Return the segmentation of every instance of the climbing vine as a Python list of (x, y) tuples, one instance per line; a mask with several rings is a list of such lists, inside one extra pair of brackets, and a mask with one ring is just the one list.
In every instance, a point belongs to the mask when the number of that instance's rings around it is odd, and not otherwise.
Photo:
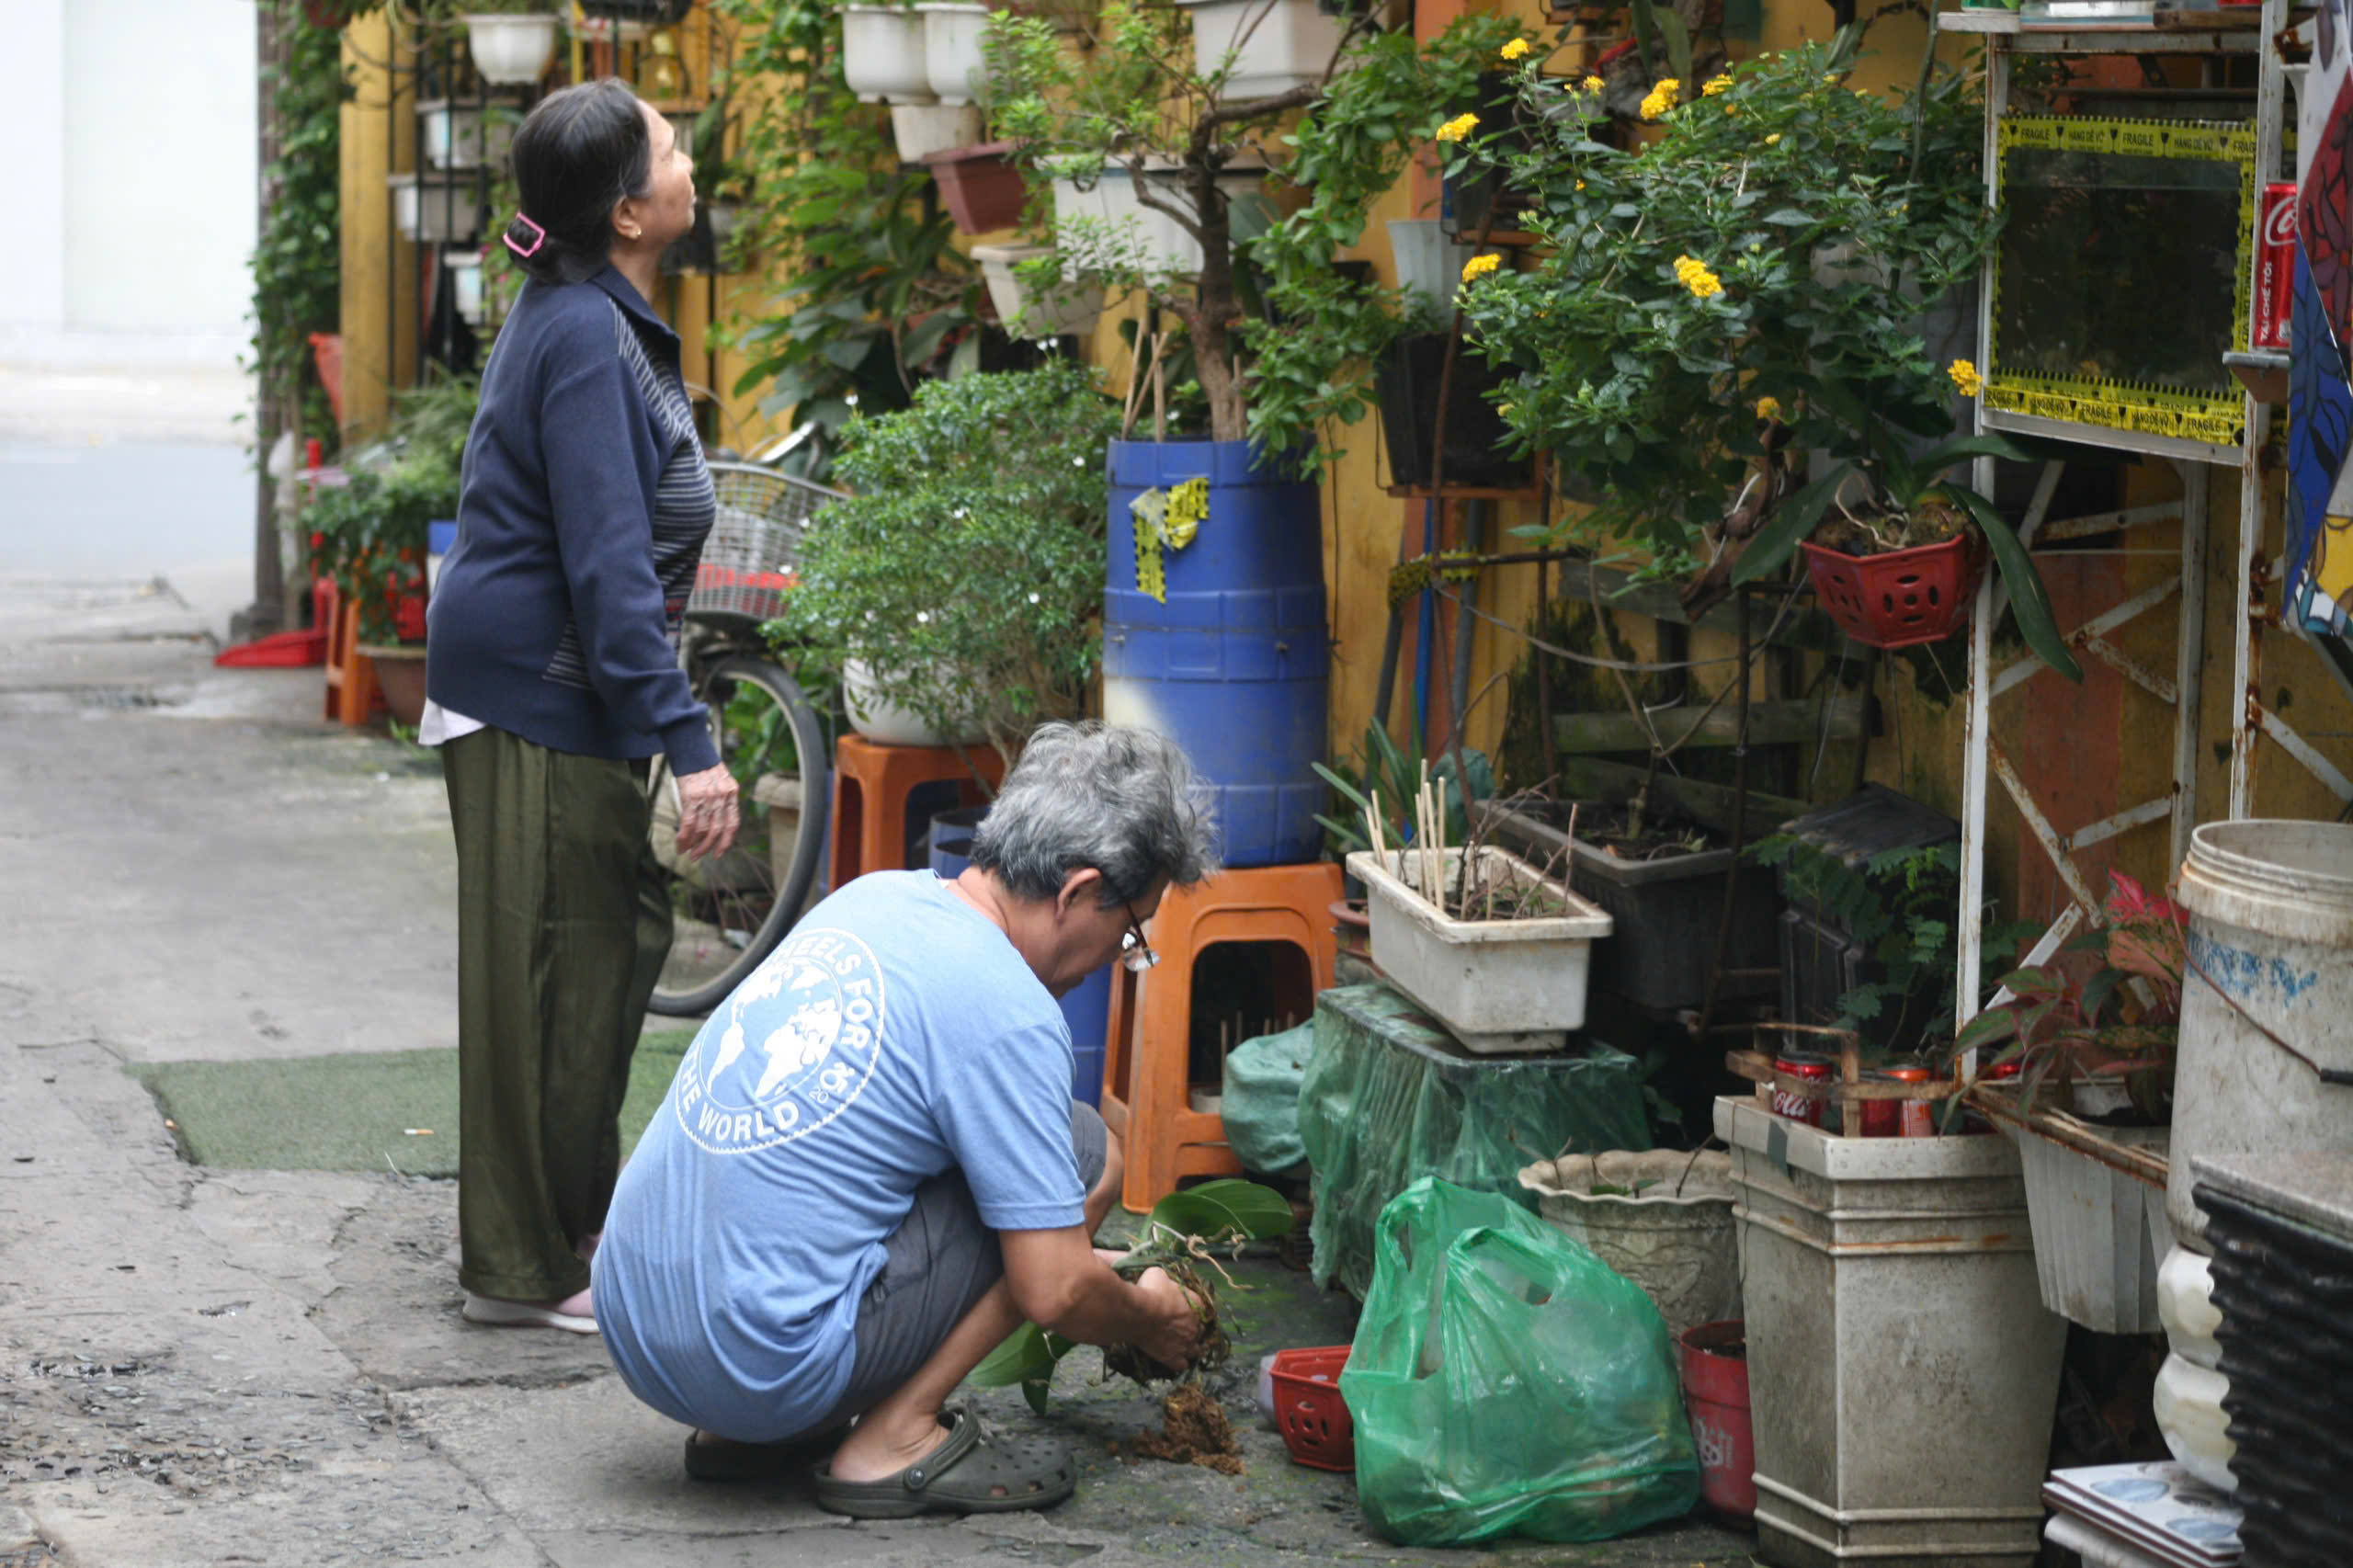
[(339, 225), (339, 108), (354, 94), (342, 60), (340, 29), (317, 24), (299, 0), (270, 0), (276, 26), (286, 43), (285, 60), (264, 76), (279, 129), (278, 153), (262, 172), (267, 200), (253, 257), (255, 333), (249, 367), (259, 375), (266, 435), (277, 427), (291, 427), (297, 437), (317, 435), (332, 447), (336, 426), (312, 360), (309, 335), (337, 330), (340, 307)]

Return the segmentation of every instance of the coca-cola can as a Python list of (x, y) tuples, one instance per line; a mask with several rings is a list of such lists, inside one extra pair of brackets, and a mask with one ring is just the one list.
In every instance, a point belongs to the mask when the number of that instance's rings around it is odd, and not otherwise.
[[(1847, 1103), (1847, 1109), (1859, 1114), (1861, 1137), (1896, 1137), (1901, 1135), (1901, 1102), (1891, 1099), (1869, 1099)], [(1892, 1084), (1898, 1081), (1893, 1070), (1864, 1070), (1859, 1077), (1862, 1083)]]
[(2297, 244), (2297, 186), (2290, 181), (2266, 184), (2261, 200), (2255, 264), (2256, 276), (2249, 337), (2250, 347), (2258, 350), (2287, 350), (2290, 346)]
[[(1925, 1137), (1937, 1135), (1934, 1102), (1924, 1100), (1905, 1100), (1893, 1102), (1898, 1108), (1896, 1135), (1905, 1137)], [(1885, 1069), (1885, 1076), (1895, 1081), (1917, 1084), (1930, 1081), (1932, 1074), (1929, 1068), (1920, 1065), (1902, 1065)]]
[[(1776, 1056), (1773, 1066), (1777, 1072), (1798, 1078), (1826, 1083), (1836, 1076), (1836, 1059), (1822, 1054), (1792, 1052)], [(1808, 1097), (1777, 1086), (1772, 1096), (1772, 1110), (1778, 1115), (1818, 1128), (1824, 1124), (1825, 1100)]]

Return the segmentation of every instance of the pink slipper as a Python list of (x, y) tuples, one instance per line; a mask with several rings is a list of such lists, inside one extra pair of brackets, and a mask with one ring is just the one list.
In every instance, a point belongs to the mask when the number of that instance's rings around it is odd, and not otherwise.
[(488, 1326), (546, 1327), (581, 1335), (594, 1335), (598, 1332), (589, 1291), (585, 1290), (555, 1302), (525, 1302), (482, 1296), (466, 1290), (460, 1316), (467, 1322)]

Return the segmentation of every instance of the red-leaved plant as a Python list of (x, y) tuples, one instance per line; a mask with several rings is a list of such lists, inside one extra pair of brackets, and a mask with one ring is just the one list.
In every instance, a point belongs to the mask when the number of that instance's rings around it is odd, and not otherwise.
[(1954, 1052), (1999, 1051), (1979, 1061), (1979, 1074), (2006, 1063), (2018, 1062), (2021, 1102), (2030, 1109), (2055, 1075), (2059, 1086), (2097, 1075), (2122, 1074), (2136, 1111), (2154, 1124), (2168, 1119), (2185, 959), (2179, 907), (2120, 872), (2110, 871), (2111, 890), (2102, 908), (2103, 925), (2070, 941), (2046, 964), (2018, 969), (2001, 982), (2012, 999), (1981, 1012), (1955, 1037)]

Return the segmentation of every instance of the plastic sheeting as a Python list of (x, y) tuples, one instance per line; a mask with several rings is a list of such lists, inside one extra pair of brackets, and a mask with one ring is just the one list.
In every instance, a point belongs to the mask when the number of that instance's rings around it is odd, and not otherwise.
[(1289, 1171), (1307, 1159), (1299, 1127), (1300, 1092), (1314, 1041), (1313, 1020), (1289, 1030), (1247, 1040), (1229, 1053), (1224, 1065), (1221, 1116), (1227, 1142), (1246, 1170), (1275, 1176)]
[(1566, 1051), (1527, 1056), (1481, 1057), (1461, 1051), (1438, 1026), (1387, 984), (1369, 983), (1321, 992), (1313, 1023), (1314, 1048), (1299, 1096), (1300, 1136), (1313, 1168), (1313, 1273), (1319, 1287), (1335, 1282), (1362, 1299), (1372, 1282), (1376, 1222), (1382, 1208), (1420, 1176), (1432, 1176), (1466, 1189), (1500, 1195), (1530, 1210), (1534, 1198), (1518, 1186), (1521, 1167), (1567, 1153), (1651, 1147), (1637, 1061), (1587, 1035), (1574, 1036)]

